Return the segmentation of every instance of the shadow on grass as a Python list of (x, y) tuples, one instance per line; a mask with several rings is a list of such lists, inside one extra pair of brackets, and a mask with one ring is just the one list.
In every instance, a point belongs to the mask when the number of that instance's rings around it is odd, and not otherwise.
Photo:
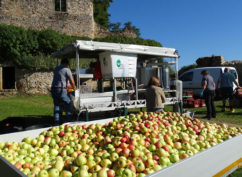
[(42, 128), (50, 126), (53, 124), (53, 117), (51, 116), (43, 116), (27, 115), (29, 116), (21, 117), (9, 117), (1, 121), (0, 122), (0, 134), (3, 134), (8, 133), (21, 131)]
[[(29, 116), (19, 117), (9, 117), (1, 121), (0, 122), (0, 134), (2, 134), (16, 132), (35, 129), (48, 127), (53, 126), (54, 122), (54, 120), (53, 116), (45, 116), (27, 115)], [(123, 111), (119, 111), (115, 110), (116, 111), (101, 112), (91, 113), (85, 114), (87, 113), (82, 113), (78, 118), (77, 115), (73, 116), (72, 122), (77, 121), (90, 121), (104, 119), (116, 117), (123, 115)], [(88, 118), (85, 116), (88, 115)]]

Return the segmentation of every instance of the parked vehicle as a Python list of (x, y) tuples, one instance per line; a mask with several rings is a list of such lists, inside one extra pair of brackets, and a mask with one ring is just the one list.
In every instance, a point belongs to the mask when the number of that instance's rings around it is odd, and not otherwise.
[[(191, 69), (183, 73), (179, 76), (179, 81), (180, 79), (183, 83), (183, 91), (193, 91), (194, 96), (199, 96), (202, 88), (201, 89), (201, 84), (202, 78), (201, 71), (206, 69), (206, 71), (207, 69), (212, 77), (213, 77), (215, 84), (217, 84), (217, 82), (226, 67), (202, 67), (204, 68), (199, 68)], [(233, 67), (227, 67), (229, 68), (231, 73), (234, 74), (235, 77), (237, 82), (238, 82), (238, 75), (236, 69)], [(234, 83), (234, 88), (235, 90), (236, 86)], [(218, 94), (218, 90), (216, 90), (217, 96)]]

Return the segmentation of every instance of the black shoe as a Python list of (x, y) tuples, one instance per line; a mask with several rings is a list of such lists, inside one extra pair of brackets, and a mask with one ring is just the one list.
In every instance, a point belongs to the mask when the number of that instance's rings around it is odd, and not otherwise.
[(203, 118), (203, 119), (207, 119), (210, 120), (211, 118), (211, 116), (206, 116), (204, 117)]

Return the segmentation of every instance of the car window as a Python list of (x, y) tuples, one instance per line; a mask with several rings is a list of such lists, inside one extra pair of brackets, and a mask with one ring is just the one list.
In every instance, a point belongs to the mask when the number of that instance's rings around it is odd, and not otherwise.
[(181, 75), (180, 80), (185, 81), (192, 81), (193, 79), (193, 72), (187, 72), (189, 73), (185, 73), (182, 77)]
[(230, 74), (231, 72), (234, 76), (236, 80), (237, 78), (237, 74), (235, 70), (230, 70)]

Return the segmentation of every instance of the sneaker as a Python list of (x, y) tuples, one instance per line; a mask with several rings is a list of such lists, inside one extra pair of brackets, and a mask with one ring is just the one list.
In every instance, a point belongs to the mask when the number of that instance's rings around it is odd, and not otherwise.
[(235, 109), (231, 109), (230, 111), (231, 113), (235, 113)]
[(221, 111), (224, 112), (226, 111), (226, 108), (224, 106)]

